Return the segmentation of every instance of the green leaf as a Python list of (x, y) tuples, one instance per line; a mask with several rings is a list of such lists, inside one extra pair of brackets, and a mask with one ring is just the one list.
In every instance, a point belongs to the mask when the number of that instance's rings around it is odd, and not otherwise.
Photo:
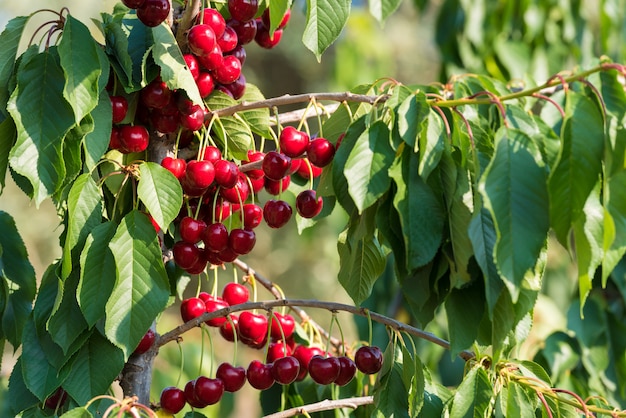
[(0, 44), (2, 47), (0, 50), (0, 111), (3, 115), (7, 115), (5, 107), (11, 93), (9, 88), (11, 79), (13, 75), (16, 63), (16, 57), (21, 37), (24, 29), (31, 16), (18, 16), (9, 21), (0, 35)]
[(46, 52), (30, 55), (21, 62), (17, 75), (17, 87), (10, 99), (8, 109), (16, 124), (18, 135), (16, 144), (11, 151), (9, 159), (11, 167), (18, 173), (28, 179), (33, 187), (33, 198), (37, 206), (47, 197), (57, 191), (64, 179), (65, 171), (62, 154), (62, 143), (65, 135), (75, 122), (73, 110), (63, 97), (65, 77), (59, 63), (59, 58), (55, 47), (51, 47)]
[(443, 235), (444, 220), (441, 202), (433, 191), (418, 174), (418, 156), (410, 150), (407, 150), (395, 161), (389, 172), (390, 176), (395, 182), (397, 186), (397, 191), (394, 197), (394, 205), (400, 215), (406, 250), (406, 259), (408, 272), (425, 265), (433, 259), (441, 243)]
[(106, 222), (93, 229), (87, 238), (80, 259), (80, 279), (77, 291), (77, 300), (84, 317), (90, 328), (105, 315), (105, 306), (115, 284), (116, 276), (115, 260), (108, 245), (117, 230), (114, 223)]
[(177, 178), (168, 170), (156, 163), (152, 162), (144, 162), (139, 166), (140, 172), (140, 179), (138, 183), (137, 190), (138, 197), (144, 204), (151, 215), (163, 231), (167, 230), (171, 222), (178, 216), (181, 207), (183, 203), (182, 188)]
[[(330, 170), (324, 170), (324, 172), (331, 171), (332, 175), (331, 181), (334, 195), (336, 196), (337, 200), (346, 212), (350, 214), (356, 207), (348, 191), (348, 182), (344, 172), (346, 163), (351, 151), (360, 137), (366, 129), (365, 122), (365, 117), (361, 117), (351, 124), (347, 130), (341, 146), (337, 151), (332, 162)], [(327, 177), (323, 173), (323, 179)]]
[[(245, 111), (239, 113), (244, 120), (248, 123), (251, 130), (255, 133), (265, 138), (270, 139), (272, 138), (270, 123), (270, 113), (268, 108), (263, 108), (259, 109), (254, 109)], [(265, 100), (265, 98), (257, 86), (247, 82), (243, 97), (241, 99), (242, 102), (253, 102)], [(271, 2), (272, 6), (275, 2)]]
[(123, 219), (109, 245), (114, 257), (117, 270), (117, 279), (112, 293), (106, 305), (105, 331), (108, 339), (123, 350), (125, 358), (128, 358), (156, 317), (167, 305), (170, 291), (168, 278), (164, 267), (159, 243), (154, 229), (147, 216), (136, 210), (127, 214)]
[(369, 10), (372, 16), (382, 23), (392, 14), (396, 11), (402, 1), (403, 0), (369, 0)]
[(70, 396), (80, 404), (85, 404), (92, 398), (99, 395), (105, 394), (112, 383), (120, 373), (124, 365), (125, 359), (123, 352), (108, 341), (102, 336), (98, 332), (94, 332), (88, 341), (77, 354), (69, 374), (63, 386)]
[(530, 395), (525, 388), (513, 381), (507, 385), (506, 416), (512, 417), (514, 416), (522, 418), (536, 418), (535, 412), (538, 400), (535, 394)]
[(87, 27), (73, 16), (68, 15), (64, 24), (62, 37), (58, 47), (61, 66), (64, 72), (66, 81), (62, 95), (73, 108), (76, 122), (79, 122), (98, 105), (99, 88), (98, 83), (102, 71), (98, 53), (98, 46)]
[(487, 415), (486, 413), (490, 405), (493, 395), (493, 386), (490, 381), (486, 371), (479, 363), (471, 369), (464, 377), (462, 382), (458, 387), (453, 399), (449, 414), (450, 418), (482, 417)]
[(57, 296), (58, 297), (47, 325), (53, 341), (60, 346), (66, 355), (70, 349), (70, 347), (80, 336), (80, 335), (87, 327), (76, 298), (79, 275), (77, 271), (73, 271), (71, 275), (62, 283), (62, 288)]
[[(390, 344), (385, 352), (383, 363), (383, 368), (379, 373), (379, 381), (374, 393), (374, 404), (376, 408), (372, 417), (381, 418), (398, 418), (409, 417), (408, 411), (409, 407), (407, 398), (410, 388), (405, 384), (404, 375), (404, 362), (407, 360), (412, 363), (412, 359), (404, 359), (403, 352), (399, 345), (401, 344)], [(385, 368), (385, 364), (390, 364), (386, 367)]]
[(388, 170), (393, 162), (395, 153), (389, 142), (390, 131), (384, 121), (377, 121), (361, 134), (351, 151), (346, 162), (344, 171), (348, 184), (348, 190), (354, 201), (360, 213), (374, 204), (389, 189), (390, 181)]
[(64, 280), (68, 277), (74, 267), (74, 264), (78, 265), (78, 258), (87, 237), (91, 230), (100, 224), (102, 220), (102, 198), (98, 187), (92, 177), (88, 172), (78, 177), (70, 190), (67, 202), (67, 229), (63, 251), (62, 276), (60, 277)]
[(477, 338), (479, 329), (478, 325), (481, 321), (485, 311), (485, 303), (484, 288), (480, 282), (475, 282), (470, 285), (462, 289), (453, 289), (444, 303), (447, 316), (450, 342), (450, 356), (455, 357), (462, 351), (470, 348), (474, 343)]
[(107, 94), (101, 94), (99, 100), (98, 104), (91, 113), (94, 124), (93, 131), (87, 134), (84, 138), (82, 142), (84, 150), (85, 160), (85, 164), (89, 169), (93, 169), (96, 163), (100, 160), (107, 150), (109, 145), (112, 127), (111, 123), (112, 115), (112, 109), (110, 100)]
[(480, 191), (483, 197), (485, 206), (492, 215), (497, 234), (494, 256), (499, 272), (503, 277), (512, 297), (513, 303), (517, 301), (522, 281), (526, 273), (535, 266), (546, 240), (549, 227), (549, 213), (546, 169), (537, 163), (536, 157), (538, 153), (530, 139), (524, 132), (502, 128), (496, 134), (496, 151), (479, 184)]
[(422, 126), (422, 131), (419, 137), (418, 142), (420, 154), (419, 173), (422, 178), (426, 181), (431, 173), (438, 165), (444, 152), (445, 146), (445, 139), (444, 135), (446, 135), (441, 117), (435, 110), (431, 109), (428, 115), (428, 123)]
[(568, 246), (568, 233), (573, 223), (583, 215), (583, 208), (588, 197), (598, 180), (602, 167), (602, 162), (604, 143), (604, 122), (602, 113), (593, 99), (579, 93), (568, 90), (565, 109), (566, 115), (561, 132), (562, 146), (557, 165), (552, 171), (549, 178), (550, 204), (550, 222), (559, 240), (564, 246)]
[(29, 391), (25, 384), (22, 371), (22, 356), (20, 356), (14, 366), (9, 379), (8, 388), (5, 399), (8, 400), (8, 408), (9, 416), (18, 416), (18, 413), (26, 409), (39, 403), (39, 399)]
[(16, 127), (14, 121), (10, 118), (6, 118), (0, 125), (0, 194), (1, 194), (5, 186), (6, 173), (8, 168), (9, 158), (9, 153), (15, 142), (17, 137)]
[(314, 53), (319, 61), (323, 53), (338, 37), (346, 23), (350, 13), (351, 0), (307, 0), (307, 9), (306, 24), (303, 35), (303, 42), (306, 47)]
[(340, 234), (338, 242), (338, 250), (340, 258), (340, 268), (338, 276), (339, 281), (356, 305), (360, 305), (371, 293), (373, 285), (383, 272), (386, 264), (386, 257), (375, 235), (375, 223), (376, 207), (372, 207), (360, 216), (353, 215), (347, 229)]
[[(212, 132), (225, 146), (225, 155), (233, 157), (236, 159), (243, 160), (247, 159), (247, 151), (252, 148), (254, 142), (250, 126), (240, 114), (235, 116), (221, 117), (215, 121), (212, 128)], [(221, 92), (217, 92), (210, 95), (206, 103), (208, 108), (215, 110), (231, 106), (237, 103), (232, 98)]]
[(203, 102), (193, 77), (186, 64), (175, 37), (170, 28), (167, 24), (163, 23), (160, 25), (152, 28), (152, 33), (154, 40), (154, 46), (152, 54), (155, 62), (161, 69), (160, 75), (162, 79), (171, 90), (181, 89), (185, 91), (190, 100), (197, 104), (202, 104)]
[(402, 102), (398, 108), (396, 116), (396, 121), (398, 132), (403, 141), (416, 151), (418, 147), (418, 139), (424, 127), (427, 123), (431, 108), (427, 102), (425, 94), (421, 91), (416, 94), (408, 97)]
[(93, 416), (86, 407), (79, 407), (79, 408), (75, 408), (63, 414), (60, 418), (93, 418)]

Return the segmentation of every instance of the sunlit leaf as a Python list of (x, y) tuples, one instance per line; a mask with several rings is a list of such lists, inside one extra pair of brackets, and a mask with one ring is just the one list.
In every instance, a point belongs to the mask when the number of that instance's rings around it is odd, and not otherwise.
[(319, 61), (323, 53), (338, 37), (346, 23), (350, 12), (351, 0), (307, 0), (307, 11), (306, 24), (303, 36), (303, 42), (305, 46), (315, 54)]

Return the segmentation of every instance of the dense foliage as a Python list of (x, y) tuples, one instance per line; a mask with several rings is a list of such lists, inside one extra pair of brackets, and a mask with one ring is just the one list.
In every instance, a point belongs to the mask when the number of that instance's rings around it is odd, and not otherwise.
[[(626, 417), (626, 355), (626, 101), (624, 56), (609, 47), (620, 23), (602, 9), (603, 32), (584, 45), (578, 41), (593, 32), (576, 1), (564, 9), (551, 2), (502, 2), (494, 14), (480, 14), (493, 2), (445, 1), (439, 13), (439, 41), (445, 61), (446, 84), (412, 85), (383, 79), (342, 93), (317, 93), (268, 99), (250, 83), (238, 98), (227, 88), (204, 95), (189, 67), (187, 31), (195, 22), (199, 1), (174, 6), (177, 21), (145, 25), (141, 14), (120, 4), (97, 22), (104, 44), (97, 42), (86, 25), (64, 10), (57, 13), (41, 43), (18, 47), (31, 16), (12, 18), (0, 36), (0, 185), (4, 188), (8, 173), (36, 205), (52, 198), (62, 225), (62, 256), (37, 279), (12, 215), (0, 211), (0, 344), (22, 349), (9, 379), (5, 413), (23, 417), (92, 417), (107, 410), (113, 400), (102, 397), (117, 380), (127, 396), (137, 395), (147, 405), (152, 363), (160, 347), (203, 322), (244, 310), (273, 309), (290, 305), (300, 320), (295, 339), (300, 346), (316, 345), (338, 356), (346, 353), (341, 338), (326, 339), (324, 329), (305, 321), (307, 308), (346, 311), (386, 325), (389, 343), (384, 349), (382, 368), (371, 376), (361, 370), (347, 386), (318, 385), (310, 379), (262, 392), (262, 408), (266, 414), (331, 398), (337, 414), (361, 416), (578, 416), (583, 412)], [(297, 208), (297, 229), (315, 228), (319, 220), (341, 211), (348, 220), (336, 243), (341, 263), (337, 279), (356, 304), (351, 307), (327, 301), (294, 301), (238, 259), (245, 251), (185, 265), (176, 254), (186, 240), (181, 217), (224, 222), (229, 230), (249, 234), (242, 206), (265, 201), (266, 224), (281, 227), (283, 218), (268, 218), (268, 202), (284, 201)], [(210, 290), (212, 265), (232, 262), (245, 273), (248, 287), (266, 286), (280, 301), (231, 304), (183, 318), (185, 325), (150, 341), (145, 351), (136, 349), (164, 311), (180, 301), (191, 276)], [(579, 297), (567, 313), (569, 331), (550, 334), (534, 358), (516, 358), (516, 349), (530, 334), (547, 258), (548, 245), (562, 245), (576, 262)], [(290, 185), (277, 176), (277, 194), (264, 182), (256, 193), (242, 194), (266, 162), (289, 124), (312, 138), (328, 139), (330, 157), (309, 144), (292, 159), (319, 161), (321, 176), (313, 178), (313, 168), (294, 174)], [(216, 208), (226, 197), (212, 180), (203, 188), (176, 175), (163, 160), (184, 157), (188, 167), (204, 161), (208, 146), (219, 150), (223, 160), (234, 162), (243, 180), (229, 211)], [(303, 44), (318, 57), (338, 38), (350, 14), (351, 0), (307, 0)], [(183, 106), (206, 108), (196, 129), (160, 129), (144, 96), (159, 78)], [(443, 386), (420, 359), (418, 338), (433, 340), (466, 361), (463, 380), (454, 388)], [(359, 306), (383, 307), (390, 303), (377, 288), (383, 282), (399, 289), (411, 324), (424, 328), (445, 311), (444, 340)], [(267, 33), (278, 32), (292, 1), (267, 0), (253, 13), (260, 17), (267, 8)], [(150, 143), (138, 148), (112, 142), (119, 126), (147, 125)], [(369, 1), (371, 14), (382, 23), (399, 7), (399, 0)], [(308, 217), (298, 196), (312, 190), (324, 200)], [(293, 120), (281, 119), (280, 108), (298, 102), (307, 108)], [(585, 65), (555, 75), (576, 44), (573, 58)], [(116, 122), (111, 97), (123, 97), (129, 107)], [(195, 240), (184, 251), (208, 252), (209, 240)], [(229, 17), (228, 5), (217, 2), (217, 10)], [(354, 357), (356, 346), (348, 340), (347, 355)], [(184, 416), (205, 417), (202, 407)], [(353, 412), (348, 397), (363, 403)], [(259, 150), (265, 153), (256, 163), (251, 156)], [(568, 11), (554, 21), (554, 10)], [(466, 69), (484, 74), (455, 74)]]

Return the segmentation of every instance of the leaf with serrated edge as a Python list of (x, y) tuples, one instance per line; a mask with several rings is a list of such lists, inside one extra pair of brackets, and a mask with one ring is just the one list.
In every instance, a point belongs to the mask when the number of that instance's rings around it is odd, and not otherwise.
[(85, 163), (88, 168), (92, 169), (107, 151), (109, 144), (112, 127), (111, 123), (112, 115), (112, 108), (110, 100), (106, 94), (102, 94), (100, 98), (99, 102), (95, 109), (90, 113), (93, 118), (94, 126), (93, 131), (86, 135), (83, 140), (83, 145), (85, 157)]
[(473, 417), (478, 417), (485, 416), (494, 395), (493, 388), (486, 371), (481, 364), (477, 364), (465, 375), (454, 396), (449, 414), (450, 418)]
[(168, 278), (163, 263), (158, 238), (150, 221), (146, 215), (136, 210), (127, 214), (122, 220), (109, 246), (114, 256), (118, 274), (115, 286), (106, 306), (105, 332), (108, 339), (124, 351), (125, 358), (128, 358), (156, 317), (167, 305), (170, 291)]
[(9, 81), (13, 74), (15, 67), (16, 58), (19, 45), (23, 30), (31, 16), (18, 16), (9, 21), (0, 35), (0, 45), (3, 45), (0, 49), (0, 113), (7, 115), (5, 105), (11, 93), (8, 89)]
[[(251, 130), (255, 133), (270, 140), (272, 137), (270, 126), (270, 114), (268, 108), (263, 108), (261, 109), (255, 109), (242, 112), (240, 114), (249, 125)], [(265, 100), (264, 96), (260, 91), (257, 86), (247, 83), (245, 92), (241, 100), (245, 102), (253, 102)]]
[(8, 167), (10, 150), (14, 145), (17, 135), (15, 124), (12, 118), (6, 118), (0, 125), (0, 195), (4, 189), (7, 169)]
[(269, 30), (271, 36), (280, 24), (284, 16), (287, 11), (291, 6), (293, 0), (272, 0), (269, 4), (270, 27)]
[(63, 288), (57, 296), (57, 300), (47, 324), (47, 328), (52, 337), (53, 341), (61, 347), (66, 356), (70, 348), (84, 330), (87, 329), (87, 324), (84, 319), (81, 312), (76, 299), (76, 294), (79, 278), (78, 272), (74, 270), (67, 279), (62, 284)]
[(370, 14), (380, 22), (383, 23), (398, 8), (402, 0), (368, 0)]
[(307, 9), (306, 24), (303, 35), (303, 42), (306, 47), (314, 53), (319, 61), (324, 51), (337, 39), (346, 23), (350, 13), (351, 0), (307, 0)]
[(162, 230), (167, 230), (170, 224), (178, 215), (183, 202), (182, 193), (182, 188), (177, 178), (169, 171), (157, 163), (149, 162), (145, 162), (140, 165), (140, 178), (137, 188), (137, 192), (139, 199), (143, 202), (151, 216), (153, 217)]

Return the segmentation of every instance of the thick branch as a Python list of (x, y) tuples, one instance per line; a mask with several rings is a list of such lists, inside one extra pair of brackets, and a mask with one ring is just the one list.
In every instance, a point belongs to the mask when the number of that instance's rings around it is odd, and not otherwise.
[(285, 418), (292, 417), (306, 413), (311, 413), (332, 410), (346, 408), (356, 409), (360, 406), (372, 404), (374, 401), (372, 396), (365, 396), (363, 397), (358, 397), (335, 400), (325, 400), (316, 403), (290, 409), (265, 416), (264, 418)]
[[(286, 299), (279, 299), (279, 300), (256, 302), (251, 302), (227, 307), (227, 308), (204, 314), (181, 325), (169, 332), (161, 336), (157, 342), (157, 346), (161, 346), (171, 341), (177, 340), (179, 336), (204, 322), (217, 317), (224, 317), (232, 313), (247, 310), (259, 309), (270, 310), (277, 307), (309, 307), (323, 309), (333, 312), (342, 311), (348, 312), (352, 314), (370, 318), (374, 321), (385, 325), (399, 332), (404, 332), (417, 337), (434, 343), (446, 349), (450, 349), (450, 342), (440, 338), (433, 334), (377, 313), (369, 311), (368, 309), (344, 304), (314, 300)], [(468, 360), (475, 357), (473, 353), (468, 351), (462, 351), (459, 356), (465, 360)]]
[(189, 0), (189, 4), (185, 9), (182, 17), (178, 25), (176, 32), (176, 41), (182, 51), (186, 50), (187, 46), (187, 38), (186, 33), (192, 25), (193, 21), (198, 13), (199, 13), (201, 1), (199, 0)]
[(260, 101), (250, 102), (244, 101), (235, 105), (210, 112), (207, 113), (205, 119), (209, 120), (215, 116), (220, 117), (229, 116), (241, 111), (264, 108), (271, 108), (291, 104), (311, 102), (312, 100), (321, 101), (353, 102), (373, 104), (385, 102), (390, 96), (386, 94), (382, 95), (366, 95), (356, 94), (349, 92), (340, 92), (336, 93), (313, 93), (294, 95), (285, 95)]

